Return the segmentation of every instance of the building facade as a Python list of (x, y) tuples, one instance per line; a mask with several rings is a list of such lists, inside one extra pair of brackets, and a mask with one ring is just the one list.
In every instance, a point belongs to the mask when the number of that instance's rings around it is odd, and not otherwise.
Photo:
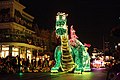
[(38, 54), (36, 53), (43, 52), (43, 48), (41, 44), (42, 44), (41, 37), (37, 36), (35, 31), (34, 28), (33, 23), (34, 17), (25, 12), (23, 9), (25, 9), (25, 5), (24, 7), (23, 5), (19, 3), (19, 0), (0, 0), (0, 57), (6, 58), (4, 57), (9, 56), (17, 56), (17, 55), (21, 57), (19, 58), (28, 58), (28, 56), (30, 60)]

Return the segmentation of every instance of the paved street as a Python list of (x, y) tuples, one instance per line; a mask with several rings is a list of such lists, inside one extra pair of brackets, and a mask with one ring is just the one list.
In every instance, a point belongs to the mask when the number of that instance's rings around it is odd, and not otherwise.
[(62, 72), (56, 73), (25, 73), (21, 76), (16, 75), (18, 74), (14, 75), (16, 74), (13, 75), (9, 74), (11, 75), (7, 75), (3, 74), (5, 75), (1, 74), (0, 76), (0, 80), (105, 80), (106, 76), (106, 71), (103, 69), (93, 69), (92, 72), (84, 72), (81, 74), (67, 73)]

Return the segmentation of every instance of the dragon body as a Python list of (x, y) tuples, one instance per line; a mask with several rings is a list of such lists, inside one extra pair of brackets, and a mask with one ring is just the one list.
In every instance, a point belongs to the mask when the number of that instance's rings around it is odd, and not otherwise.
[(61, 41), (61, 45), (56, 47), (54, 54), (55, 62), (56, 62), (54, 66), (54, 67), (51, 68), (51, 72), (59, 72), (60, 68), (63, 72), (70, 72), (74, 71), (74, 73), (81, 73), (83, 71), (88, 71), (92, 70), (90, 68), (90, 58), (88, 53), (87, 50), (86, 50), (84, 45), (78, 40), (76, 35), (75, 34), (75, 30), (74, 30), (72, 26), (71, 28), (71, 39), (69, 39), (68, 34), (68, 26), (66, 25), (67, 21), (66, 17), (68, 16), (67, 14), (63, 13), (59, 13), (61, 12), (57, 13), (56, 20), (56, 35), (60, 37)]

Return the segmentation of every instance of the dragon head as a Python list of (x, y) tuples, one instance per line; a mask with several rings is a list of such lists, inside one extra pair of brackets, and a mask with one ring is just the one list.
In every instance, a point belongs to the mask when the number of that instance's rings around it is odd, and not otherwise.
[(56, 34), (59, 36), (61, 36), (65, 34), (66, 32), (67, 34), (67, 28), (66, 24), (67, 20), (66, 18), (68, 15), (67, 14), (58, 12), (56, 18)]

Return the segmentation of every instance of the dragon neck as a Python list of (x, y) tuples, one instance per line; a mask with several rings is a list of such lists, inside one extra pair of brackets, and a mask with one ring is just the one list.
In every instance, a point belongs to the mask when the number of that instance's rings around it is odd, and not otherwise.
[(65, 51), (69, 50), (68, 40), (68, 36), (64, 36), (66, 35), (62, 36), (61, 37), (61, 46), (62, 50), (67, 50)]

